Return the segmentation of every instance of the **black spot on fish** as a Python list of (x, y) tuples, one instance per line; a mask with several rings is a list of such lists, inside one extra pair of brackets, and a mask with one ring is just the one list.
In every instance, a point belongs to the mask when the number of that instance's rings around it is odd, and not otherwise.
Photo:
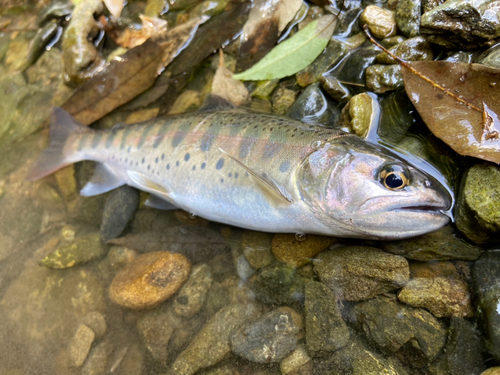
[(194, 166), (193, 164), (192, 170), (194, 171), (196, 168), (195, 164)]
[(224, 159), (222, 158), (220, 158), (217, 163), (216, 165), (216, 169), (218, 170), (222, 169), (222, 168), (224, 164)]
[(161, 156), (161, 160), (164, 160), (165, 156), (165, 154), (162, 154)]
[(284, 173), (287, 172), (290, 166), (290, 162), (287, 160), (285, 161), (284, 161), (280, 164), (279, 168), (280, 172)]
[(129, 146), (127, 150), (127, 151), (129, 154), (131, 150), (131, 146)]
[(168, 164), (167, 163), (166, 169), (169, 170), (170, 169), (170, 165)]
[(188, 153), (186, 153), (184, 157), (184, 159), (186, 162), (189, 161), (190, 157), (190, 154)]
[(155, 162), (158, 163), (159, 162), (159, 158), (157, 157), (156, 156)]
[(236, 171), (234, 177), (237, 178), (238, 177), (238, 173)]
[(149, 171), (151, 167), (150, 166), (149, 164), (147, 168)]
[(205, 170), (206, 164), (204, 161), (201, 165), (201, 169), (203, 170), (204, 168)]
[(176, 161), (176, 166), (179, 166), (179, 161)]
[(224, 179), (221, 179), (221, 183), (225, 182), (224, 181)]
[(229, 179), (230, 178), (232, 177), (232, 173), (231, 171), (228, 175)]
[(145, 162), (145, 158), (143, 156), (142, 161), (143, 165)]

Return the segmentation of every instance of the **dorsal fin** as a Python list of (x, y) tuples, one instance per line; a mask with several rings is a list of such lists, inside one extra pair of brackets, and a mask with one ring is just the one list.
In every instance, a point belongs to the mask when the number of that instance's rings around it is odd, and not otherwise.
[(210, 94), (206, 96), (206, 97), (203, 103), (198, 112), (212, 112), (217, 111), (228, 110), (238, 108), (227, 100), (217, 95)]
[(224, 149), (219, 148), (219, 150), (229, 157), (247, 171), (250, 175), (257, 182), (259, 186), (270, 199), (275, 202), (279, 204), (287, 204), (293, 202), (290, 193), (277, 183), (270, 177), (265, 175), (259, 174), (223, 150)]

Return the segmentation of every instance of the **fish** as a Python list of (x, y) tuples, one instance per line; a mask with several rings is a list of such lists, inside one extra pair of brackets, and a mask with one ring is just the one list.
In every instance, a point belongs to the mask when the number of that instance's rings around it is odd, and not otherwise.
[(412, 237), (434, 231), (449, 223), (448, 213), (453, 200), (447, 188), (433, 176), (415, 167), (383, 146), (370, 143), (352, 134), (271, 114), (254, 112), (236, 107), (220, 97), (210, 96), (199, 111), (186, 114), (169, 116), (131, 125), (119, 124), (110, 129), (96, 130), (80, 124), (61, 108), (55, 109), (49, 131), (50, 143), (34, 163), (27, 177), (30, 181), (39, 179), (75, 162), (89, 160), (97, 162), (94, 175), (79, 193), (85, 197), (101, 194), (126, 184), (151, 194), (145, 205), (160, 209), (178, 208), (209, 220), (252, 230), (276, 233), (301, 233), (353, 238), (394, 240)]

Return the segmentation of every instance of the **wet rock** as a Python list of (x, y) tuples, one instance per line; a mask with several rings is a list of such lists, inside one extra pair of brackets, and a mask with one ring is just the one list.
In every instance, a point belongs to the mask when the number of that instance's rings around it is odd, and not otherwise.
[(348, 101), (351, 97), (350, 92), (347, 86), (343, 85), (337, 78), (329, 76), (323, 76), (320, 78), (321, 86), (333, 99), (339, 102), (344, 102)]
[(47, 45), (51, 42), (57, 37), (58, 33), (62, 32), (62, 26), (59, 25), (57, 21), (53, 20), (53, 21), (47, 23), (41, 28), (37, 32), (33, 39), (30, 43), (29, 48), (27, 54), (27, 64), (31, 65), (37, 61), (40, 57), (46, 50)]
[[(390, 52), (404, 60), (409, 61), (429, 61), (433, 60), (433, 54), (430, 43), (423, 37), (420, 36), (408, 39), (399, 44), (394, 46), (389, 49)], [(376, 62), (383, 64), (395, 64), (397, 63), (394, 59), (384, 52), (376, 56)]]
[(132, 262), (139, 254), (136, 250), (120, 246), (112, 246), (109, 251), (107, 257), (109, 261), (110, 266), (117, 270), (123, 268), (127, 264)]
[(168, 344), (174, 332), (175, 328), (171, 323), (171, 316), (167, 314), (158, 313), (155, 311), (140, 318), (137, 323), (137, 328), (141, 338), (146, 347), (156, 361), (165, 362), (169, 359), (169, 349)]
[(480, 321), (481, 326), (486, 338), (486, 342), (489, 349), (496, 359), (500, 361), (500, 312), (498, 305), (500, 298), (500, 250), (492, 250), (484, 253), (476, 262), (472, 271), (477, 302), (476, 313)]
[(94, 233), (92, 234), (76, 238), (70, 243), (62, 246), (45, 257), (40, 263), (43, 266), (54, 269), (61, 269), (68, 268), (97, 259), (105, 255), (107, 250), (107, 246), (102, 244), (98, 233)]
[(484, 252), (480, 248), (473, 246), (456, 236), (454, 229), (450, 226), (445, 226), (437, 231), (421, 236), (401, 241), (392, 241), (383, 243), (384, 250), (394, 254), (406, 257), (404, 258), (422, 261), (459, 259), (460, 260), (476, 260)]
[(483, 375), (499, 375), (500, 373), (500, 367), (493, 367), (488, 369), (482, 373), (480, 374)]
[(296, 312), (290, 308), (286, 307), (281, 307), (262, 316), (254, 322), (246, 325), (237, 330), (231, 337), (232, 352), (250, 361), (260, 363), (267, 363), (278, 362), (296, 348), (302, 326), (302, 317)]
[(101, 241), (106, 242), (120, 236), (131, 220), (139, 204), (139, 192), (134, 188), (125, 185), (118, 188), (111, 192), (111, 193), (107, 199), (104, 209), (100, 230), (101, 236)]
[(264, 268), (259, 271), (252, 287), (257, 299), (262, 302), (268, 304), (284, 305), (304, 300), (304, 282), (294, 269), (282, 264), (276, 264)]
[(61, 19), (71, 15), (72, 11), (73, 11), (74, 5), (70, 2), (62, 0), (56, 0), (51, 2), (41, 10), (38, 14), (37, 19), (37, 23), (42, 26), (46, 22), (55, 19)]
[(258, 311), (255, 305), (251, 304), (234, 304), (229, 306), (224, 307), (211, 318), (191, 342), (187, 348), (179, 355), (171, 367), (170, 374), (174, 375), (192, 375), (200, 369), (215, 365), (231, 352), (230, 341), (230, 336), (233, 331), (241, 326), (245, 323), (254, 319), (259, 315)]
[(262, 268), (271, 264), (274, 260), (271, 251), (271, 247), (272, 235), (267, 233), (250, 231), (245, 231), (243, 234), (241, 239), (242, 243), (243, 253), (246, 259), (251, 266), (256, 269)]
[(173, 303), (175, 312), (180, 316), (190, 317), (200, 311), (205, 301), (206, 296), (213, 280), (211, 268), (205, 264), (201, 264), (193, 267), (188, 279), (181, 288)]
[(368, 93), (362, 93), (352, 97), (351, 99), (343, 109), (342, 116), (342, 123), (348, 126), (349, 130), (362, 138), (366, 138), (372, 129), (378, 125), (376, 121), (380, 112), (380, 108), (375, 95)]
[(429, 12), (429, 11), (445, 2), (447, 0), (422, 0), (422, 14)]
[(305, 291), (305, 314), (306, 340), (307, 348), (309, 353), (328, 352), (334, 351), (339, 349), (347, 344), (349, 340), (349, 332), (347, 326), (343, 320), (337, 305), (337, 300), (335, 294), (323, 284), (319, 282), (311, 281), (306, 284)]
[(463, 184), (457, 200), (457, 204), (456, 221), (457, 227), (466, 237), (475, 242), (481, 244), (496, 240), (500, 231), (500, 168), (491, 163), (487, 164), (476, 164), (468, 170), (465, 175)]
[(494, 0), (488, 0), (476, 3), (466, 2), (459, 0), (449, 0), (422, 15), (420, 29), (422, 35), (428, 34), (430, 42), (438, 44), (448, 48), (457, 49), (476, 49), (482, 46), (491, 46), (495, 44), (500, 37), (500, 20), (496, 17), (491, 17), (490, 14), (495, 14), (497, 5)]
[(337, 242), (337, 240), (331, 237), (312, 235), (306, 235), (304, 239), (298, 240), (294, 234), (275, 234), (272, 240), (272, 251), (277, 260), (292, 267), (300, 267), (308, 263), (308, 262), (322, 251), (331, 245)]
[(187, 258), (180, 254), (168, 252), (151, 252), (137, 257), (133, 262), (126, 265), (116, 276), (113, 280), (110, 287), (110, 298), (116, 303), (124, 307), (136, 309), (143, 309), (154, 308), (174, 294), (182, 285), (186, 280), (189, 274), (191, 267), (190, 263)]
[(23, 71), (33, 63), (29, 59), (29, 55), (30, 47), (31, 43), (35, 36), (35, 32), (31, 31), (24, 31), (19, 34), (9, 45), (5, 58), (5, 67), (11, 72), (19, 71)]
[(62, 45), (63, 53), (63, 57), (67, 79), (75, 83), (82, 83), (90, 78), (102, 68), (104, 61), (94, 45), (93, 39), (97, 37), (101, 29), (94, 18), (94, 14), (98, 15), (103, 11), (104, 5), (101, 0), (91, 0), (79, 3), (74, 9), (71, 20), (63, 36)]
[(286, 115), (291, 118), (306, 122), (319, 124), (327, 126), (331, 125), (332, 126), (338, 122), (340, 110), (331, 103), (327, 99), (319, 87), (318, 83), (310, 85), (299, 95), (294, 103), (287, 111)]
[(95, 338), (101, 338), (106, 333), (107, 327), (106, 321), (104, 317), (100, 312), (94, 311), (95, 312), (90, 312), (85, 315), (82, 319), (82, 323), (86, 326), (90, 328), (95, 334)]
[(410, 265), (410, 271), (411, 279), (402, 289), (397, 296), (399, 300), (411, 306), (425, 308), (438, 318), (455, 316), (458, 317), (472, 316), (471, 295), (467, 283), (460, 277), (454, 266), (451, 262), (434, 262), (432, 263), (414, 263)]
[(75, 334), (71, 340), (69, 348), (70, 356), (73, 366), (78, 367), (82, 366), (89, 352), (95, 337), (94, 332), (90, 328), (83, 324), (81, 324), (78, 328)]
[(401, 69), (400, 65), (372, 65), (366, 69), (366, 85), (367, 89), (376, 93), (379, 94), (394, 90), (403, 87), (403, 81), (401, 73)]
[(303, 345), (298, 344), (296, 349), (281, 361), (280, 366), (281, 373), (284, 375), (308, 375), (312, 374), (313, 368), (313, 364), (309, 355)]
[(279, 86), (274, 92), (272, 98), (272, 104), (273, 112), (279, 115), (285, 115), (294, 102), (298, 94), (298, 90), (296, 90), (281, 86)]
[(400, 35), (398, 35), (394, 36), (385, 38), (381, 41), (380, 42), (381, 45), (388, 49), (393, 47), (405, 41), (407, 39), (406, 38)]
[(374, 5), (368, 5), (365, 9), (361, 15), (360, 20), (361, 24), (367, 24), (371, 33), (372, 33), (374, 37), (381, 39), (397, 34), (397, 28), (395, 14), (394, 12)]
[(401, 0), (397, 2), (395, 17), (397, 25), (399, 29), (405, 36), (411, 38), (415, 37), (419, 35), (419, 31), (421, 14), (421, 0)]
[(496, 45), (489, 49), (479, 56), (476, 62), (482, 64), (498, 69), (500, 69), (500, 46)]
[(471, 323), (463, 319), (451, 317), (447, 343), (444, 352), (444, 364), (446, 373), (453, 375), (469, 374), (474, 375), (479, 375), (485, 368), (481, 352), (482, 348), (481, 339), (477, 330)]
[(395, 357), (386, 357), (368, 348), (360, 339), (355, 338), (347, 345), (332, 354), (328, 361), (326, 373), (333, 375), (353, 374), (374, 375), (384, 374), (399, 375), (408, 375), (408, 373), (402, 364)]
[(316, 60), (303, 70), (297, 73), (297, 82), (300, 86), (305, 87), (317, 82), (319, 80), (323, 73), (329, 70), (337, 64), (341, 59), (347, 55), (348, 49), (344, 43), (335, 39), (331, 39), (322, 54), (315, 59)]
[[(343, 60), (337, 69), (333, 72), (340, 81), (363, 85), (364, 86), (366, 82), (366, 68), (370, 66), (374, 61), (376, 56), (380, 53), (379, 49), (372, 46), (358, 48), (355, 53), (350, 54), (347, 58)], [(354, 91), (356, 87), (350, 86), (350, 88)]]
[(107, 375), (108, 359), (108, 344), (104, 342), (91, 349), (87, 359), (84, 364), (81, 370), (81, 375)]
[(371, 300), (363, 302), (355, 306), (356, 324), (365, 334), (374, 343), (385, 353), (389, 355), (397, 352), (399, 357), (417, 367), (422, 367), (435, 359), (445, 345), (446, 339), (446, 331), (438, 320), (425, 310), (408, 307), (388, 297), (379, 296)]
[(279, 78), (274, 80), (270, 80), (260, 81), (256, 82), (256, 86), (252, 89), (250, 94), (252, 97), (256, 97), (264, 99), (270, 98), (274, 90), (278, 87), (279, 82)]
[[(338, 23), (335, 30), (334, 35), (351, 36), (360, 32), (361, 30), (359, 23), (359, 19), (363, 10), (362, 8), (358, 7), (354, 7), (354, 8), (346, 10), (345, 13), (340, 15)], [(347, 4), (344, 4), (344, 9), (346, 9), (345, 6)]]
[(241, 280), (245, 281), (255, 274), (255, 270), (250, 264), (246, 258), (243, 249), (242, 239), (243, 231), (238, 229), (234, 230), (231, 230), (230, 234), (227, 238), (227, 243), (231, 250), (231, 253), (236, 270), (237, 273)]
[(331, 289), (340, 300), (362, 300), (372, 298), (378, 294), (385, 293), (405, 285), (409, 278), (409, 266), (405, 258), (386, 253), (376, 248), (357, 246), (352, 246), (330, 250), (320, 254), (315, 261), (315, 270), (323, 283)]

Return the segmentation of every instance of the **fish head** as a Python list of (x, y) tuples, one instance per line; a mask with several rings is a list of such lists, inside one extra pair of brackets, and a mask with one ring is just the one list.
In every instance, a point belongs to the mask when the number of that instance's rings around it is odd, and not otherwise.
[(331, 229), (332, 234), (340, 232), (350, 237), (378, 239), (400, 239), (416, 236), (439, 229), (451, 220), (445, 211), (450, 210), (453, 199), (449, 192), (438, 180), (427, 173), (418, 169), (381, 146), (371, 144), (355, 137), (344, 137), (336, 141), (323, 144), (304, 159), (298, 170), (297, 183), (303, 200), (321, 224)]

